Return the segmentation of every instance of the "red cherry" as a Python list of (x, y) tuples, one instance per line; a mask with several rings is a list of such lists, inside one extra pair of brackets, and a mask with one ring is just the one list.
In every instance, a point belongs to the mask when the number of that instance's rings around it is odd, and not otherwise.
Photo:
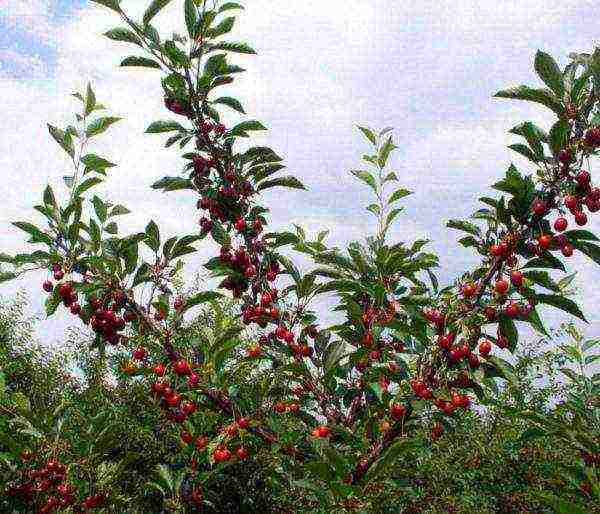
[(543, 216), (547, 211), (547, 203), (541, 200), (536, 200), (533, 204), (532, 209), (533, 211), (536, 216)]
[(586, 214), (580, 211), (575, 213), (575, 220), (577, 225), (582, 226), (586, 225), (588, 220)]
[(554, 226), (555, 230), (559, 232), (563, 232), (568, 226), (568, 222), (566, 218), (562, 217), (560, 217), (555, 221)]
[(158, 376), (163, 376), (165, 373), (166, 369), (164, 364), (160, 363), (159, 363), (155, 365), (153, 369), (154, 374)]
[(491, 245), (490, 249), (490, 253), (491, 255), (496, 257), (504, 255), (508, 250), (508, 246), (503, 242), (499, 243), (501, 244), (495, 244)]
[(184, 299), (180, 296), (175, 299), (173, 306), (175, 310), (179, 311), (183, 308), (184, 304)]
[(567, 164), (571, 162), (572, 158), (572, 152), (568, 149), (562, 149), (558, 154), (558, 160), (563, 164)]
[(519, 315), (520, 309), (519, 304), (515, 302), (511, 302), (505, 307), (504, 311), (507, 316), (511, 318), (515, 318)]
[(320, 427), (316, 427), (313, 431), (313, 435), (316, 437), (321, 438), (325, 438), (329, 437), (331, 431), (329, 427), (325, 426), (318, 426)]
[(182, 441), (186, 444), (191, 444), (194, 440), (193, 436), (188, 432), (184, 430), (184, 431), (181, 432), (181, 437)]
[(572, 245), (567, 243), (561, 249), (562, 254), (566, 257), (570, 257), (573, 255), (574, 249)]
[(502, 279), (496, 282), (495, 286), (495, 290), (498, 294), (502, 295), (506, 294), (509, 289), (509, 284), (506, 280)]
[(224, 448), (218, 448), (214, 451), (213, 456), (215, 462), (223, 462), (228, 461), (231, 457), (231, 453), (227, 448), (223, 447)]
[(250, 426), (249, 421), (247, 418), (240, 418), (238, 421), (238, 426), (242, 429), (243, 429), (247, 430), (249, 427)]
[(48, 280), (43, 283), (43, 289), (44, 291), (49, 293), (53, 292), (54, 288), (54, 284), (50, 281)]
[(567, 195), (564, 199), (565, 206), (570, 210), (573, 211), (577, 209), (579, 205), (579, 199), (575, 196), (571, 195)]
[(191, 369), (189, 363), (183, 359), (178, 361), (173, 365), (173, 369), (176, 374), (181, 375), (188, 375), (191, 373)]
[(511, 280), (512, 284), (516, 287), (521, 287), (523, 283), (523, 278), (524, 280), (523, 274), (519, 271), (514, 271), (512, 272), (511, 273)]
[(147, 356), (148, 355), (148, 351), (143, 347), (139, 347), (134, 350), (133, 354), (133, 358), (136, 360), (140, 361), (144, 360)]
[(401, 419), (405, 416), (406, 410), (405, 406), (400, 404), (392, 404), (391, 407), (391, 413), (392, 417), (396, 420), (400, 420)]
[(236, 453), (240, 461), (246, 460), (249, 456), (250, 455), (247, 449), (243, 447), (241, 447), (237, 449)]
[(194, 387), (197, 386), (200, 380), (200, 378), (198, 374), (192, 372), (188, 377), (187, 382), (190, 387)]
[(580, 187), (584, 188), (588, 186), (589, 186), (591, 180), (591, 176), (589, 172), (583, 170), (578, 173), (578, 175), (577, 173), (576, 180)]
[(552, 236), (545, 234), (543, 234), (538, 237), (538, 241), (539, 245), (542, 249), (547, 249), (551, 246), (552, 240)]
[(243, 232), (246, 228), (246, 221), (242, 218), (238, 218), (235, 223), (234, 225), (236, 230), (239, 232)]
[(462, 293), (466, 298), (470, 298), (474, 296), (475, 295), (477, 291), (477, 287), (475, 284), (471, 283), (467, 283), (462, 286)]
[(286, 405), (282, 402), (277, 402), (274, 407), (274, 410), (278, 413), (280, 414), (285, 412), (286, 410)]
[(480, 355), (484, 358), (488, 356), (491, 351), (492, 347), (491, 343), (489, 341), (485, 340), (486, 341), (482, 341), (479, 345), (479, 351)]

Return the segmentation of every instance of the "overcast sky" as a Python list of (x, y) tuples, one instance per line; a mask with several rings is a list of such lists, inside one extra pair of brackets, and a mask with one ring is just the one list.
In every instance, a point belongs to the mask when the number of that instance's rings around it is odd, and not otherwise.
[[(487, 0), (419, 1), (375, 0), (249, 0), (233, 38), (250, 42), (260, 55), (231, 59), (249, 70), (228, 91), (243, 102), (250, 117), (263, 121), (271, 130), (253, 141), (270, 146), (285, 157), (288, 169), (308, 186), (310, 191), (266, 194), (276, 228), (298, 223), (314, 233), (324, 228), (331, 228), (331, 243), (341, 244), (361, 237), (371, 220), (361, 210), (369, 198), (347, 171), (358, 166), (366, 148), (353, 125), (358, 122), (377, 128), (394, 126), (398, 149), (390, 163), (404, 186), (416, 192), (404, 202), (407, 209), (391, 236), (406, 242), (418, 237), (430, 237), (442, 263), (441, 277), (448, 282), (475, 262), (470, 252), (455, 245), (460, 233), (443, 228), (447, 219), (467, 216), (478, 207), (478, 198), (489, 193), (489, 185), (501, 177), (511, 161), (526, 171), (531, 171), (520, 157), (505, 147), (513, 141), (506, 131), (523, 120), (534, 120), (547, 128), (551, 118), (534, 106), (492, 98), (493, 92), (516, 83), (536, 84), (532, 61), (537, 48), (551, 53), (564, 65), (571, 51), (590, 51), (597, 41), (595, 1), (583, 0), (531, 2)], [(161, 194), (148, 186), (163, 175), (177, 175), (181, 162), (175, 149), (161, 149), (161, 137), (143, 134), (151, 121), (172, 117), (163, 109), (158, 71), (117, 67), (122, 57), (135, 53), (134, 46), (110, 41), (100, 34), (121, 23), (111, 12), (84, 0), (0, 0), (0, 158), (5, 194), (0, 209), (0, 253), (23, 249), (23, 237), (9, 222), (33, 217), (32, 207), (48, 182), (59, 190), (69, 162), (47, 134), (46, 122), (64, 127), (77, 104), (69, 94), (92, 82), (99, 100), (124, 119), (99, 140), (93, 151), (119, 164), (103, 187), (109, 200), (127, 205), (134, 213), (121, 219), (124, 233), (142, 229), (150, 218), (156, 219), (165, 235), (196, 231), (197, 219), (193, 196), (179, 193)], [(585, 329), (589, 336), (600, 335), (598, 267), (579, 255), (570, 262), (580, 271), (578, 299), (591, 322)], [(43, 297), (39, 288), (44, 275), (33, 275), (18, 282), (0, 285), (0, 294), (9, 295), (21, 287), (32, 293), (31, 310), (42, 317)], [(166, 35), (183, 26), (181, 0), (176, 0), (155, 20)], [(59, 341), (68, 316), (41, 324), (46, 342)], [(139, 17), (148, 1), (121, 0), (125, 9)], [(204, 245), (200, 256), (191, 257), (190, 269), (197, 269), (213, 248)], [(550, 326), (569, 318), (553, 316)], [(599, 232), (598, 216), (590, 226)]]

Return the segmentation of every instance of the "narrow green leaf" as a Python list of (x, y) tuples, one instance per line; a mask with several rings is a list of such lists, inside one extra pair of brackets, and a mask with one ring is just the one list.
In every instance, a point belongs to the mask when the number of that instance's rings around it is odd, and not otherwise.
[(242, 105), (237, 99), (229, 97), (220, 97), (212, 102), (213, 104), (217, 103), (219, 104), (223, 104), (245, 115), (245, 112)]
[(185, 131), (184, 127), (177, 122), (173, 121), (155, 121), (146, 129), (146, 133), (161, 133), (173, 131), (177, 130), (180, 131)]
[(48, 128), (51, 135), (60, 146), (72, 157), (74, 156), (74, 149), (71, 137), (70, 135), (58, 128), (48, 124)]
[(127, 28), (123, 27), (117, 27), (106, 32), (104, 35), (110, 39), (115, 41), (132, 43), (142, 47), (142, 42), (138, 36), (132, 31)]
[(261, 182), (257, 187), (257, 191), (264, 190), (273, 187), (283, 187), (306, 190), (306, 188), (299, 180), (292, 176), (285, 176), (283, 177), (279, 177), (274, 179)]
[(143, 17), (143, 21), (144, 25), (148, 25), (153, 18), (165, 7), (172, 1), (170, 0), (152, 0), (150, 5), (145, 12)]
[(109, 126), (121, 120), (121, 118), (115, 117), (102, 117), (95, 120), (87, 127), (86, 132), (87, 137), (92, 137), (100, 134), (107, 130)]
[(560, 98), (562, 98), (564, 91), (564, 85), (562, 72), (553, 58), (548, 54), (541, 51), (536, 52), (534, 67), (538, 75), (549, 88)]
[(121, 66), (147, 67), (150, 68), (160, 69), (161, 65), (157, 62), (151, 59), (135, 56), (131, 56), (126, 58), (121, 62)]
[(541, 303), (553, 306), (566, 312), (586, 322), (588, 322), (584, 315), (579, 308), (576, 303), (569, 299), (562, 296), (556, 295), (550, 295), (540, 294), (536, 295), (536, 299)]

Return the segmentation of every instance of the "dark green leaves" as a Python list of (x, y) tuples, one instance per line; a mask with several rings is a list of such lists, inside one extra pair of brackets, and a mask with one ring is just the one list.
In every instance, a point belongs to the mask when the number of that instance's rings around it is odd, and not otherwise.
[(172, 191), (189, 189), (193, 189), (193, 186), (190, 180), (188, 179), (177, 177), (164, 177), (150, 186), (154, 189), (161, 189), (166, 192), (168, 191)]
[(584, 315), (579, 308), (576, 303), (569, 299), (562, 296), (554, 295), (550, 295), (540, 294), (536, 295), (536, 299), (541, 303), (555, 307), (564, 311), (586, 322), (588, 322)]
[(154, 221), (150, 221), (146, 227), (145, 231), (146, 237), (144, 241), (150, 248), (156, 252), (158, 252), (160, 245), (160, 236), (158, 227)]
[(161, 68), (160, 64), (154, 60), (143, 57), (131, 56), (126, 58), (121, 62), (121, 66), (125, 66), (144, 67), (159, 69)]
[(536, 54), (534, 66), (535, 70), (544, 83), (560, 98), (562, 98), (564, 91), (564, 86), (562, 73), (557, 64), (551, 56), (539, 50)]
[(103, 117), (94, 121), (87, 127), (86, 134), (88, 138), (102, 133), (109, 128), (107, 127), (122, 119), (117, 117)]
[(71, 134), (49, 124), (48, 123), (48, 128), (51, 135), (60, 146), (72, 157), (74, 156), (74, 149)]
[(213, 103), (223, 104), (243, 114), (245, 114), (245, 112), (242, 105), (237, 99), (229, 97), (222, 97), (213, 101)]
[(106, 32), (104, 35), (110, 39), (116, 41), (132, 43), (142, 47), (142, 42), (138, 36), (132, 31), (127, 28), (123, 27), (117, 27)]
[(231, 31), (235, 22), (235, 17), (227, 17), (220, 23), (215, 27), (207, 33), (212, 37), (217, 37), (227, 33)]
[(153, 18), (167, 5), (172, 1), (170, 0), (153, 0), (148, 8), (145, 12), (143, 17), (143, 21), (144, 25), (148, 25)]
[(221, 42), (212, 46), (210, 50), (223, 50), (237, 53), (246, 54), (256, 54), (256, 51), (246, 43), (240, 42)]
[(554, 95), (552, 91), (545, 89), (536, 89), (523, 85), (521, 85), (497, 92), (494, 96), (495, 97), (530, 101), (542, 104), (550, 109), (560, 116), (564, 114), (564, 109), (558, 98)]
[(377, 139), (375, 135), (371, 129), (361, 126), (356, 125), (358, 126), (357, 127), (367, 139), (370, 142), (374, 145), (378, 144), (377, 143)]
[(233, 137), (237, 136), (242, 137), (248, 137), (247, 131), (258, 131), (267, 130), (263, 124), (258, 121), (254, 120), (248, 120), (250, 121), (245, 121), (235, 126), (227, 133), (226, 137)]
[(26, 232), (31, 236), (30, 243), (44, 243), (50, 245), (52, 244), (52, 239), (46, 234), (32, 224), (28, 222), (14, 222), (13, 225)]
[(188, 33), (192, 39), (196, 39), (196, 26), (198, 19), (198, 14), (196, 6), (194, 0), (185, 0), (184, 8), (185, 20)]
[(83, 163), (86, 168), (86, 171), (95, 171), (104, 174), (106, 169), (117, 165), (105, 159), (94, 154), (87, 154), (81, 158), (81, 162)]
[(306, 190), (306, 188), (299, 180), (292, 176), (287, 176), (281, 177), (275, 179), (269, 180), (263, 182), (258, 185), (257, 190), (258, 191), (273, 187), (285, 187), (289, 188), (302, 189)]
[(568, 141), (570, 130), (570, 126), (568, 122), (564, 119), (559, 119), (551, 128), (549, 136), (550, 144), (551, 149), (554, 155), (558, 154), (560, 150), (564, 149)]
[(479, 237), (481, 235), (480, 230), (477, 226), (472, 223), (466, 221), (458, 220), (449, 220), (446, 225), (448, 228), (452, 228), (463, 231), (475, 236)]
[(155, 121), (146, 129), (146, 133), (161, 133), (173, 131), (177, 130), (180, 131), (185, 131), (184, 127), (177, 122), (173, 121)]
[(120, 12), (120, 9), (119, 0), (90, 0), (93, 2), (109, 8), (117, 12)]
[(185, 311), (195, 306), (209, 301), (216, 300), (223, 296), (219, 293), (211, 291), (206, 291), (208, 292), (203, 292), (195, 295), (191, 297), (186, 300), (182, 311)]

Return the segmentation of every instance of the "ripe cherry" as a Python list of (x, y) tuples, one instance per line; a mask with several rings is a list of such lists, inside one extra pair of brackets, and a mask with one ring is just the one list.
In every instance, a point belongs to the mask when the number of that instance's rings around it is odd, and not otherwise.
[(262, 355), (262, 351), (261, 346), (257, 344), (252, 344), (247, 350), (247, 355), (252, 358), (257, 358), (261, 356)]
[(43, 283), (43, 289), (44, 291), (49, 293), (53, 292), (54, 288), (54, 284), (51, 281), (47, 280)]
[(589, 185), (591, 180), (591, 176), (589, 172), (582, 170), (576, 175), (576, 180), (580, 187), (585, 188)]
[(187, 382), (190, 387), (194, 387), (197, 386), (200, 380), (200, 378), (198, 374), (192, 372), (188, 377)]
[(236, 453), (240, 461), (246, 460), (249, 456), (250, 455), (247, 449), (243, 447), (241, 447), (237, 449)]
[(579, 211), (575, 213), (575, 221), (577, 225), (582, 226), (586, 225), (588, 220), (587, 216), (584, 212)]
[(566, 218), (562, 217), (560, 217), (555, 221), (554, 226), (555, 230), (559, 232), (563, 232), (568, 226), (568, 222)]
[(576, 196), (572, 195), (567, 195), (564, 199), (565, 206), (571, 211), (573, 211), (577, 209), (579, 205), (579, 200)]
[(568, 149), (564, 149), (560, 151), (559, 150), (558, 157), (557, 155), (559, 161), (563, 164), (567, 164), (571, 162), (572, 158), (572, 152)]
[(508, 250), (508, 246), (503, 242), (499, 243), (501, 244), (495, 244), (491, 245), (490, 250), (490, 254), (493, 256), (498, 257), (504, 255)]
[(284, 403), (280, 401), (280, 402), (275, 403), (274, 408), (275, 411), (280, 414), (285, 412), (286, 411), (286, 407), (285, 403)]
[(391, 407), (391, 415), (395, 420), (399, 420), (403, 418), (405, 416), (406, 410), (405, 406), (401, 404), (392, 404)]
[(328, 438), (331, 432), (330, 428), (326, 426), (318, 426), (313, 430), (312, 435), (319, 438)]
[(520, 307), (518, 303), (514, 302), (510, 302), (505, 308), (504, 311), (507, 316), (511, 318), (514, 318), (518, 316), (520, 311)]
[(136, 360), (140, 361), (144, 360), (147, 356), (148, 354), (148, 350), (147, 352), (146, 348), (140, 346), (140, 347), (136, 348), (133, 353), (133, 358)]
[(183, 360), (178, 360), (173, 366), (173, 370), (176, 374), (181, 375), (188, 375), (191, 373), (191, 369), (189, 364), (187, 361)]
[(186, 432), (185, 430), (181, 432), (181, 437), (182, 441), (186, 444), (191, 444), (194, 440), (193, 436), (187, 431)]
[(228, 461), (231, 457), (231, 452), (225, 447), (218, 447), (213, 453), (213, 457), (216, 463), (217, 462), (223, 462)]
[(246, 430), (249, 428), (250, 424), (249, 425), (249, 420), (246, 418), (241, 418), (238, 420), (238, 424), (239, 428)]
[(488, 356), (491, 351), (492, 347), (490, 341), (484, 340), (479, 345), (479, 354), (484, 358)]
[(533, 211), (536, 216), (543, 216), (547, 211), (547, 203), (541, 200), (536, 200), (533, 204), (532, 209)]
[(567, 243), (561, 249), (562, 254), (566, 257), (570, 257), (573, 255), (574, 249), (572, 245)]
[(506, 280), (502, 279), (496, 282), (495, 286), (495, 290), (498, 294), (503, 295), (507, 293), (509, 289), (509, 284)]
[(538, 241), (540, 248), (547, 250), (551, 245), (552, 241), (552, 236), (551, 236), (547, 234), (543, 234), (538, 237)]
[(153, 369), (154, 374), (158, 376), (163, 376), (165, 373), (166, 369), (164, 364), (160, 363), (159, 363), (155, 365)]
[(511, 280), (512, 284), (516, 287), (521, 287), (523, 283), (523, 278), (524, 280), (523, 274), (519, 271), (514, 271), (512, 272), (511, 273)]
[(183, 308), (184, 304), (184, 299), (180, 296), (178, 296), (174, 301), (174, 302), (173, 306), (176, 311), (180, 311)]

